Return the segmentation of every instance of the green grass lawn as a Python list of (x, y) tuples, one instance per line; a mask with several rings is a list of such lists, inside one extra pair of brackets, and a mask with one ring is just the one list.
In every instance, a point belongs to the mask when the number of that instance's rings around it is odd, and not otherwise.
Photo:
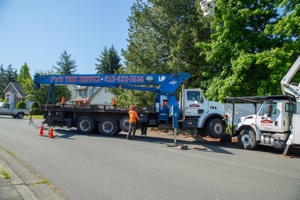
[[(32, 119), (43, 119), (43, 115), (32, 115)], [(26, 116), (23, 118), (28, 119), (30, 118), (30, 116)]]

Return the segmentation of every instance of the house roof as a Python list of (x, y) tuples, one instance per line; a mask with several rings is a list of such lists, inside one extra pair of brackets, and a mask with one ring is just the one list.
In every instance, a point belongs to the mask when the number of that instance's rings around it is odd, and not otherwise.
[(6, 89), (7, 90), (10, 85), (12, 85), (15, 89), (20, 95), (21, 96), (23, 97), (27, 95), (23, 92), (23, 87), (20, 83), (14, 82), (10, 82), (4, 90), (3, 92), (5, 93)]

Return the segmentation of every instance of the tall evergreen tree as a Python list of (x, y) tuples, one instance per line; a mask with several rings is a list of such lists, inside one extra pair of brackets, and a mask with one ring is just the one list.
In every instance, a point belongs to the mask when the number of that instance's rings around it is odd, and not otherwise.
[(3, 68), (3, 65), (0, 66), (0, 90), (1, 98), (4, 98), (4, 94), (3, 92), (4, 90), (10, 82), (16, 82), (18, 75), (17, 70), (11, 67), (13, 66), (11, 65), (12, 64), (8, 65), (6, 69)]
[(77, 69), (76, 61), (71, 59), (71, 54), (69, 55), (65, 49), (61, 56), (60, 55), (60, 60), (56, 62), (57, 67), (53, 66), (54, 69), (60, 74), (73, 74), (77, 71), (76, 67)]
[(22, 84), (24, 83), (26, 79), (31, 79), (32, 81), (32, 78), (30, 74), (30, 69), (26, 62), (25, 62), (23, 66), (21, 67), (17, 80), (18, 83)]
[[(205, 87), (202, 81), (207, 70), (207, 64), (203, 56), (200, 55), (201, 49), (196, 48), (195, 45), (197, 42), (209, 40), (209, 21), (203, 19), (203, 16), (200, 14), (199, 1), (193, 0), (139, 0), (131, 7), (131, 15), (128, 20), (129, 24), (129, 44), (127, 50), (122, 51), (125, 61), (126, 68), (125, 73), (174, 73), (188, 71), (192, 75), (186, 87)], [(129, 91), (119, 93), (124, 102), (128, 99), (133, 99), (130, 101), (137, 102), (142, 105), (150, 105), (154, 97), (153, 94), (146, 94), (142, 92)]]
[(115, 46), (111, 46), (108, 51), (106, 46), (105, 45), (104, 50), (99, 57), (95, 59), (99, 62), (94, 65), (96, 66), (95, 69), (97, 74), (114, 74), (118, 69), (122, 67), (122, 66), (120, 63), (121, 59), (118, 54), (114, 47)]
[[(299, 51), (299, 5), (294, 1), (279, 0), (275, 1), (268, 0), (254, 1), (242, 0), (238, 1), (232, 0), (217, 1), (217, 11), (212, 23), (211, 43), (200, 43), (198, 46), (205, 50), (206, 60), (212, 65), (208, 75), (211, 79), (207, 82), (208, 88), (206, 95), (212, 99), (220, 100), (225, 97), (234, 96), (266, 95), (275, 94), (280, 94), (280, 80), (291, 65)], [(291, 6), (285, 6), (286, 9), (290, 8), (287, 13), (281, 15), (278, 11), (278, 5), (282, 3), (284, 5), (293, 5)]]
[(5, 79), (7, 80), (7, 84), (11, 82), (17, 82), (18, 74), (17, 69), (14, 69), (11, 64), (9, 65), (8, 65), (5, 71), (6, 78)]
[(7, 85), (6, 77), (5, 72), (5, 71), (2, 64), (0, 66), (0, 98), (3, 99), (4, 99), (4, 94), (3, 92)]

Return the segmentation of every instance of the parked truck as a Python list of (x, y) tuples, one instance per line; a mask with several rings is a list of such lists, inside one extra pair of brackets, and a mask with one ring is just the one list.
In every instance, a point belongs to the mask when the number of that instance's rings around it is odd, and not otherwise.
[(29, 114), (29, 110), (25, 109), (20, 109), (11, 107), (11, 104), (7, 102), (1, 102), (0, 105), (0, 115), (10, 115), (14, 118), (23, 119), (23, 118), (26, 114), (27, 117)]
[(281, 81), (281, 86), (283, 95), (262, 96), (240, 97), (233, 97), (224, 100), (231, 103), (253, 103), (254, 105), (261, 104), (258, 112), (252, 115), (241, 117), (235, 129), (235, 134), (238, 135), (238, 142), (241, 148), (248, 149), (255, 149), (259, 145), (270, 146), (279, 149), (284, 149), (284, 155), (286, 155), (290, 146), (300, 147), (300, 85), (291, 84), (290, 82), (300, 67), (300, 55), (296, 61)]
[(206, 100), (201, 89), (182, 89), (179, 102), (175, 96), (175, 92), (179, 86), (184, 85), (182, 82), (190, 77), (189, 73), (177, 73), (175, 74), (106, 74), (84, 75), (42, 75), (36, 74), (34, 77), (35, 88), (38, 89), (41, 83), (50, 85), (48, 93), (48, 97), (45, 108), (45, 122), (49, 126), (54, 126), (77, 127), (78, 132), (88, 134), (97, 131), (104, 135), (114, 135), (122, 131), (128, 131), (129, 127), (128, 108), (119, 108), (109, 105), (83, 105), (79, 108), (73, 106), (61, 105), (49, 105), (50, 100), (54, 103), (54, 86), (57, 85), (76, 84), (74, 85), (88, 86), (109, 87), (136, 90), (155, 93), (155, 98), (152, 106), (147, 109), (137, 109), (140, 120), (148, 127), (156, 127), (164, 129), (194, 129), (203, 135), (208, 135), (214, 138), (220, 138), (225, 134), (226, 120), (225, 108), (223, 104)]

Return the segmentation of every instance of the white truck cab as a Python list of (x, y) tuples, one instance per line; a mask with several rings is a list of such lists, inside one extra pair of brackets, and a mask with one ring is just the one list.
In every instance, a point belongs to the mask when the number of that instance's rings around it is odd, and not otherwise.
[(208, 136), (215, 138), (220, 138), (224, 136), (227, 123), (226, 118), (225, 108), (223, 104), (218, 102), (210, 101), (206, 100), (201, 89), (198, 88), (194, 89), (184, 89), (184, 94), (180, 96), (180, 101), (179, 105), (182, 111), (183, 119), (184, 117), (183, 126), (185, 128), (197, 128), (197, 132), (202, 136)]
[(242, 148), (249, 149), (255, 149), (258, 144), (272, 147), (281, 149), (285, 148), (290, 132), (291, 120), (291, 116), (296, 112), (296, 106), (295, 102), (291, 96), (283, 95), (278, 96), (258, 97), (251, 97), (244, 98), (245, 101), (249, 99), (249, 103), (255, 99), (258, 103), (261, 99), (263, 101), (257, 113), (257, 114), (241, 117), (235, 129), (238, 135), (238, 140), (239, 144)]

